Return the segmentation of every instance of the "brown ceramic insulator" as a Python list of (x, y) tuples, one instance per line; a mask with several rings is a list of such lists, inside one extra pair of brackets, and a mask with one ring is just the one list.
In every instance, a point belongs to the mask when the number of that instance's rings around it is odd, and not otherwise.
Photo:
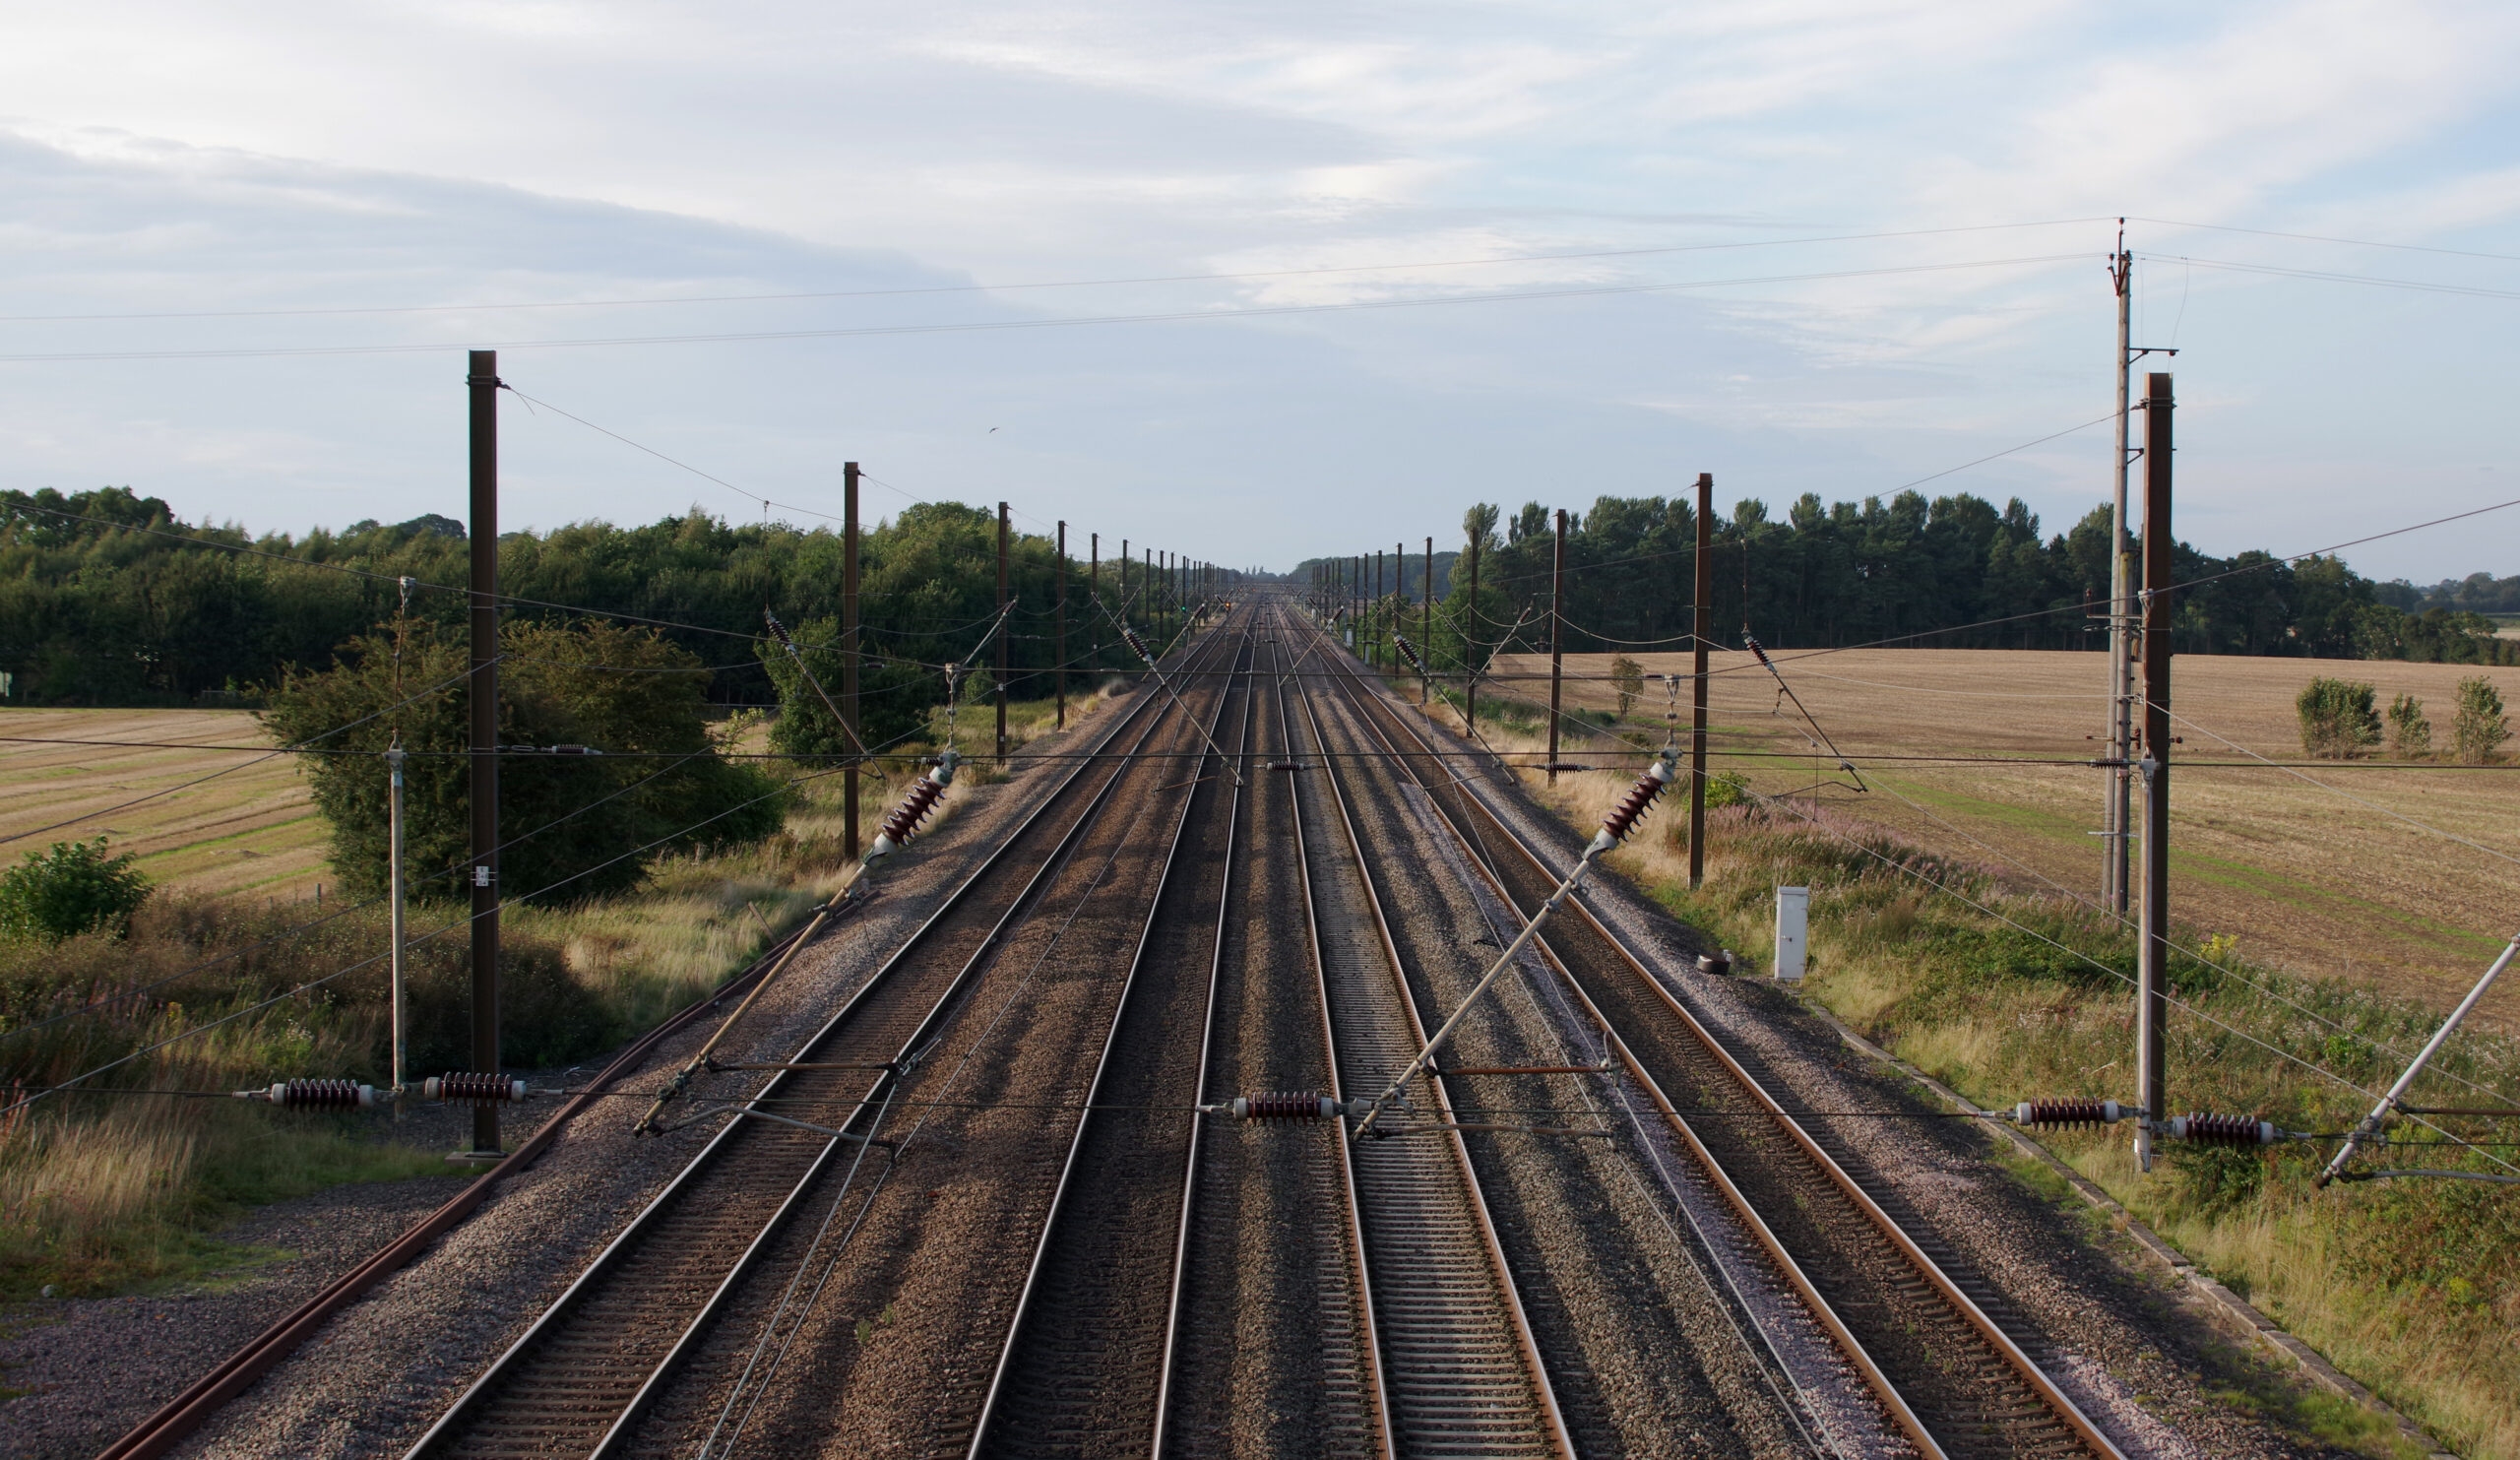
[(1268, 1092), (1248, 1098), (1247, 1119), (1318, 1119), (1321, 1114), (1322, 1096), (1311, 1092)]
[(356, 1082), (345, 1079), (298, 1079), (289, 1081), (279, 1088), (279, 1098), (274, 1103), (292, 1110), (356, 1110), (368, 1102), (362, 1099), (361, 1088)]
[(1663, 789), (1665, 783), (1648, 771), (1605, 818), (1602, 829), (1614, 840), (1623, 840)]
[(881, 835), (899, 846), (907, 845), (919, 823), (923, 821), (945, 790), (945, 786), (927, 776), (920, 776), (901, 803), (890, 812), (881, 826)]
[(441, 1101), (470, 1104), (505, 1103), (518, 1099), (517, 1082), (506, 1076), (493, 1073), (451, 1072), (430, 1081), (426, 1093)]
[(2112, 1116), (2108, 1108), (2111, 1103), (2099, 1099), (2071, 1098), (2053, 1098), (2024, 1103), (2017, 1117), (2019, 1124), (2070, 1128), (2109, 1123)]
[(2264, 1143), (2266, 1133), (2261, 1121), (2251, 1117), (2193, 1112), (2182, 1117), (2177, 1133), (2181, 1138), (2195, 1144), (2225, 1146), (2256, 1146)]

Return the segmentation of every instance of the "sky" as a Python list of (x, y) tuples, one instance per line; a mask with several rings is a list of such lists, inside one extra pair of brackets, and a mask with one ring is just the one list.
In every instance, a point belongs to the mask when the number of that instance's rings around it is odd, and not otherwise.
[[(1711, 471), (1719, 503), (1964, 491), (2024, 501), (2059, 532), (2109, 494), (2117, 218), (2135, 254), (2134, 339), (2177, 378), (2177, 535), (2210, 551), (2302, 552), (2520, 496), (2508, 399), (2520, 330), (2520, 6), (2450, 3), (2124, 4), (1869, 0), (1027, 5), (595, 4), (10, 0), (0, 60), (0, 487), (127, 485), (196, 518), (278, 532), (465, 510), (465, 349), (499, 348), (502, 399), (502, 526), (649, 521), (697, 506), (738, 521), (839, 513), (841, 462), (863, 462), (870, 517), (921, 498), (1009, 503), (1027, 531), (1054, 523), (1238, 567), (1458, 536), (1465, 506), (1675, 493)], [(2520, 573), (2520, 508), (2348, 548), (2354, 566), (2380, 579)]]

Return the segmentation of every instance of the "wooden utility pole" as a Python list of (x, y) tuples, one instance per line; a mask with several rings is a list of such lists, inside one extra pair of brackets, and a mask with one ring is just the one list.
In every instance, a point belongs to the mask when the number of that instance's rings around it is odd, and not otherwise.
[(1066, 546), (1066, 523), (1062, 520), (1057, 523), (1056, 556), (1057, 560), (1057, 578), (1055, 596), (1055, 635), (1054, 654), (1057, 667), (1055, 676), (1056, 714), (1055, 729), (1064, 730), (1066, 703), (1067, 659), (1065, 652), (1065, 609), (1069, 564)]
[(2165, 1040), (2169, 939), (2168, 884), (2171, 714), (2173, 524), (2173, 376), (2156, 371), (2148, 376), (2146, 414), (2142, 660), (2142, 834), (2138, 1029), (2139, 1087), (2145, 1121), (2136, 1136), (2139, 1165), (2149, 1171), (2151, 1124), (2166, 1119)]
[(1387, 606), (1383, 589), (1385, 559), (1382, 551), (1378, 547), (1374, 554), (1371, 605), (1375, 628), (1371, 642), (1374, 657), (1370, 663), (1378, 669), (1382, 667), (1381, 637), (1381, 626)]
[(1563, 635), (1563, 578), (1566, 512), (1559, 508), (1555, 515), (1555, 535), (1552, 565), (1552, 590), (1550, 629), (1550, 711), (1548, 723), (1546, 781), (1554, 786), (1559, 760)]
[[(1099, 604), (1099, 533), (1090, 534), (1089, 588), (1089, 604)], [(1100, 637), (1102, 619), (1099, 612), (1090, 615), (1093, 648), (1091, 659), (1092, 669), (1100, 671), (1102, 643)]]
[[(472, 1068), (487, 1075), (500, 1069), (499, 984), (500, 924), (499, 848), (498, 524), (497, 352), (470, 351), (470, 522), (469, 526), (470, 626), (471, 977)], [(485, 1102), (474, 1107), (472, 1148), (457, 1159), (495, 1160), (501, 1155), (497, 1105)]]
[[(844, 550), (842, 596), (843, 708), (847, 740), (853, 749), (863, 745), (860, 730), (859, 559), (860, 535), (858, 513), (859, 463), (844, 463)], [(844, 851), (847, 860), (857, 861), (861, 852), (859, 825), (859, 758), (852, 754), (844, 772)]]
[(1129, 540), (1123, 538), (1121, 544), (1121, 550), (1117, 560), (1119, 585), (1118, 594), (1122, 601), (1119, 618), (1122, 624), (1129, 623), (1132, 610), (1129, 584), (1129, 568), (1130, 562)]
[(1475, 636), (1480, 627), (1479, 570), (1482, 544), (1474, 534), (1469, 540), (1469, 594), (1463, 625), (1465, 669), (1465, 722), (1470, 733), (1476, 734), (1476, 680), (1483, 666), (1477, 653), (1478, 640)]
[(2134, 575), (2127, 547), (2129, 438), (2131, 379), (2131, 253), (2124, 248), (2122, 220), (2118, 249), (2110, 268), (2116, 293), (2116, 357), (2114, 367), (2117, 404), (2111, 526), (2108, 735), (2110, 767), (2106, 773), (2104, 818), (2104, 902), (2122, 920), (2128, 909), (2132, 793), (2131, 654), (2136, 605), (2133, 601)]
[(1002, 500), (998, 505), (997, 545), (997, 597), (998, 618), (996, 633), (995, 679), (996, 758), (1002, 767), (1006, 759), (1008, 747), (1007, 721), (1007, 678), (1009, 670), (1009, 627), (1007, 610), (1009, 600), (1009, 508)]
[(1432, 625), (1433, 599), (1432, 592), (1432, 539), (1430, 535), (1425, 540), (1425, 554), (1421, 577), (1421, 641), (1419, 647), (1421, 660), (1425, 661), (1425, 667), (1421, 669), (1421, 709), (1428, 708), (1431, 698), (1430, 658), (1433, 652)]
[(1702, 886), (1704, 874), (1705, 807), (1707, 785), (1707, 737), (1709, 671), (1709, 644), (1704, 632), (1711, 608), (1712, 555), (1712, 474), (1700, 473), (1697, 483), (1696, 535), (1693, 577), (1693, 613), (1692, 764), (1689, 844), (1689, 884), (1693, 890)]

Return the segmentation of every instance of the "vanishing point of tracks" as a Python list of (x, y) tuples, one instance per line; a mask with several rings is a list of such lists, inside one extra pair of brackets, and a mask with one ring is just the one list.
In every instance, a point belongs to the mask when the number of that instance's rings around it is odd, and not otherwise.
[[(1573, 856), (1487, 803), (1402, 706), (1300, 615), (1265, 599), (1241, 606), (1179, 657), (1179, 700), (1149, 686), (1096, 730), (934, 911), (765, 1081), (712, 1092), (716, 1134), (411, 1448), (412, 1457), (787, 1454), (1544, 1456), (1596, 1453), (2117, 1455), (2046, 1375), (2032, 1327), (1932, 1239), (1822, 1121), (1796, 1115), (1755, 1058), (1714, 1033), (1606, 921), (1573, 899), (1537, 945), (1565, 1017), (1476, 1013), (1464, 1035), (1560, 1062), (1479, 1070), (1448, 1054), (1369, 1140), (1351, 1140), (1349, 1119), (1235, 1120), (1215, 1107), (1271, 1090), (1370, 1098), (1409, 1061), (1487, 948), (1445, 945), (1427, 889), (1505, 920), (1529, 916)], [(1486, 1122), (1536, 1087), (1619, 1088), (1733, 1215), (1728, 1234), (1674, 1221), (1669, 1173), (1642, 1174), (1635, 1132)], [(1753, 1263), (1877, 1408), (1860, 1434), (1817, 1423), (1760, 1310), (1702, 1275)], [(1656, 1206), (1640, 1221), (1595, 1199), (1609, 1171)], [(1546, 1052), (1559, 1036), (1597, 1062)]]

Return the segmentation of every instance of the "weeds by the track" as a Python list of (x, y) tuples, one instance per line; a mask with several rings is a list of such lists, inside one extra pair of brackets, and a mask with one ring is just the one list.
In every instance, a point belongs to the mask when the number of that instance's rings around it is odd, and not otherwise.
[[(0, 1109), (42, 1088), (355, 964), (372, 962), (312, 990), (123, 1065), (94, 1082), (120, 1090), (227, 1091), (298, 1076), (347, 1077), (388, 1084), (386, 911), (161, 893), (139, 912), (126, 938), (94, 935), (56, 944), (0, 941)], [(0, 1300), (32, 1296), (44, 1286), (83, 1296), (188, 1277), (231, 1256), (203, 1236), (244, 1208), (351, 1181), (446, 1173), (441, 1151), (397, 1144), (385, 1115), (309, 1116), (232, 1101), (166, 1096), (63, 1094), (0, 1117)], [(554, 1067), (593, 1059), (708, 991), (799, 922), (853, 867), (843, 854), (842, 781), (834, 775), (800, 787), (783, 833), (752, 849), (661, 859), (639, 893), (557, 908), (518, 905), (503, 913), (503, 1026), (511, 1068)], [(412, 936), (452, 921), (460, 925), (410, 950), (409, 1066), (412, 1078), (468, 1066), (470, 962), (461, 905), (413, 905)], [(904, 765), (861, 784), (860, 836), (868, 840), (914, 769)], [(1047, 733), (1054, 714), (1047, 701), (1010, 705), (1010, 737), (1019, 745)], [(986, 705), (961, 719), (964, 751), (992, 749), (994, 712)], [(985, 767), (962, 778), (939, 811), (947, 817), (974, 785), (1004, 778)], [(1108, 701), (1083, 684), (1070, 703), (1071, 726)], [(757, 741), (759, 726), (740, 726), (735, 735)], [(294, 932), (327, 910), (339, 916)]]
[[(1986, 1108), (2037, 1096), (2133, 1097), (2132, 1021), (2136, 940), (2120, 925), (2062, 897), (2020, 889), (1990, 868), (1801, 800), (1710, 811), (1706, 885), (1687, 890), (1685, 813), (1664, 806), (1658, 828), (1606, 858), (1679, 917), (1746, 957), (1747, 977), (1765, 969), (1778, 884), (1811, 887), (1809, 999)], [(2150, 1177), (2137, 1174), (2123, 1129), (2040, 1133), (2043, 1141), (2223, 1282), (2469, 1457), (2520, 1460), (2520, 1189), (2422, 1177), (2312, 1189), (2310, 1181), (2332, 1145), (2283, 1144), (2266, 1151), (2168, 1147)], [(2258, 1115), (2291, 1130), (2347, 1129), (2390, 1077), (2421, 1043), (2440, 1020), (2430, 1005), (2354, 982), (2305, 978), (2248, 961), (2228, 942), (2181, 929), (2167, 1054), (2173, 1109)], [(2413, 1097), (2422, 1105), (2520, 1106), (2520, 1040), (2477, 1029), (2453, 1041)], [(2321, 1391), (2274, 1385), (2233, 1389), (2224, 1397), (2331, 1443), (2391, 1455), (2402, 1442), (2379, 1419)], [(1630, 782), (1624, 771), (1519, 775), (1535, 794), (1578, 829), (1589, 829)], [(2376, 1153), (2382, 1164), (2498, 1172), (2484, 1150), (2446, 1145)], [(1535, 729), (1482, 717), (1482, 730), (1499, 750), (1539, 749)], [(2462, 1140), (2520, 1139), (2511, 1121), (2439, 1119)], [(2402, 1123), (2399, 1139), (2440, 1139)], [(2488, 1148), (2519, 1165), (2520, 1149)]]

